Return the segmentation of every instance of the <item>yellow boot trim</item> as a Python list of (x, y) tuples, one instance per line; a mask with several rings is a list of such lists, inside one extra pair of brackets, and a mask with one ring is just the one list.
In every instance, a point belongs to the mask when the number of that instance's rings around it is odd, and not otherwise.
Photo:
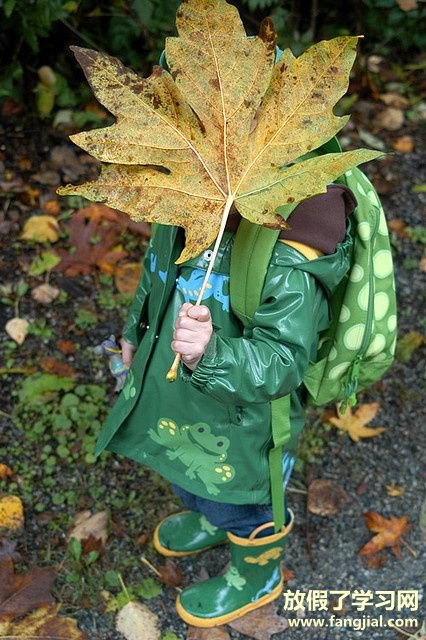
[(196, 554), (202, 552), (206, 550), (225, 543), (226, 542), (217, 543), (213, 545), (209, 545), (200, 549), (192, 551), (177, 551), (164, 547), (161, 543), (159, 539), (159, 529), (162, 523), (171, 518), (179, 514), (186, 513), (190, 513), (192, 510), (184, 510), (168, 516), (162, 520), (160, 522), (156, 527), (153, 533), (153, 545), (157, 552), (164, 556), (169, 557), (182, 557)]
[(269, 603), (276, 599), (280, 596), (283, 589), (284, 581), (282, 576), (281, 579), (277, 586), (268, 594), (259, 598), (256, 602), (250, 603), (230, 613), (212, 618), (203, 618), (192, 615), (184, 609), (180, 601), (179, 594), (176, 600), (176, 610), (178, 614), (184, 621), (193, 626), (207, 628), (223, 625), (233, 621), (256, 609)]
[(226, 532), (230, 541), (239, 546), (253, 547), (266, 545), (280, 541), (283, 538), (291, 531), (294, 523), (294, 514), (292, 510), (288, 508), (291, 518), (289, 524), (283, 527), (280, 532), (267, 536), (258, 538), (254, 537), (262, 530), (274, 526), (274, 522), (272, 521), (261, 525), (252, 532), (248, 538), (242, 538), (230, 532)]

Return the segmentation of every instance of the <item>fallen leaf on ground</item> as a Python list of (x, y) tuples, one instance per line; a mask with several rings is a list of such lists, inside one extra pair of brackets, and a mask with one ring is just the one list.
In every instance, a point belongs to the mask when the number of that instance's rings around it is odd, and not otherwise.
[(50, 568), (34, 567), (28, 572), (24, 574), (14, 574), (13, 560), (9, 557), (0, 560), (0, 617), (5, 616), (12, 618), (28, 613), (33, 609), (45, 605), (55, 604), (55, 600), (50, 592), (55, 579), (55, 574)]
[(380, 128), (393, 131), (401, 128), (404, 122), (404, 115), (403, 110), (392, 107), (387, 107), (382, 111), (378, 114), (374, 120), (374, 124)]
[(76, 345), (71, 340), (65, 339), (61, 339), (56, 342), (56, 344), (57, 348), (65, 355), (67, 355), (74, 354), (76, 350)]
[(416, 331), (410, 331), (403, 336), (398, 339), (396, 347), (396, 359), (404, 363), (408, 362), (414, 353), (419, 347), (423, 345), (425, 341), (425, 336)]
[(128, 640), (160, 640), (161, 636), (160, 625), (158, 616), (154, 613), (143, 603), (132, 601), (125, 605), (118, 614), (116, 620), (116, 629)]
[(411, 153), (414, 148), (414, 141), (412, 137), (408, 135), (405, 135), (398, 138), (392, 142), (392, 146), (398, 151), (402, 153)]
[(402, 486), (396, 484), (396, 483), (392, 483), (388, 485), (386, 485), (387, 494), (392, 497), (396, 497), (401, 496), (405, 494), (405, 488)]
[[(97, 98), (118, 120), (111, 126), (72, 135), (74, 142), (104, 163), (98, 180), (77, 186), (69, 185), (58, 190), (61, 195), (79, 195), (120, 209), (134, 219), (182, 226), (185, 230), (185, 246), (176, 264), (197, 256), (216, 239), (233, 203), (241, 215), (252, 222), (277, 228), (288, 228), (284, 218), (275, 211), (279, 206), (295, 203), (326, 190), (326, 185), (351, 167), (378, 157), (380, 153), (364, 149), (320, 156), (293, 162), (330, 139), (345, 125), (349, 116), (339, 117), (333, 114), (334, 105), (347, 91), (350, 70), (355, 59), (358, 37), (344, 36), (318, 42), (296, 58), (288, 48), (275, 65), (276, 34), (270, 17), (262, 21), (259, 36), (248, 38), (237, 9), (226, 2), (188, 0), (179, 7), (176, 18), (178, 37), (166, 38), (166, 57), (170, 73), (157, 65), (146, 80), (127, 69), (114, 57), (89, 49), (72, 47)], [(209, 30), (205, 48), (199, 46), (200, 34)]]
[(135, 292), (142, 273), (142, 264), (139, 262), (135, 263), (127, 263), (119, 265), (117, 267), (114, 274), (115, 280), (115, 286), (120, 293), (133, 293)]
[(376, 570), (381, 568), (385, 565), (387, 561), (387, 557), (382, 553), (376, 553), (378, 554), (367, 555), (363, 557), (365, 564), (369, 569)]
[(72, 528), (68, 534), (67, 539), (75, 538), (81, 541), (84, 554), (95, 549), (101, 550), (105, 547), (108, 535), (107, 526), (108, 528), (109, 512), (107, 511), (98, 512), (92, 515), (90, 511), (82, 511), (75, 518)]
[(278, 615), (274, 605), (268, 604), (257, 609), (230, 623), (229, 626), (236, 631), (256, 640), (270, 640), (274, 634), (285, 631), (288, 627), (288, 622), (286, 618)]
[(424, 257), (423, 255), (421, 259), (420, 260), (419, 265), (420, 271), (425, 272), (426, 272), (426, 254)]
[(56, 242), (59, 237), (59, 225), (57, 219), (49, 215), (33, 215), (26, 222), (19, 238), (22, 240), (29, 240), (39, 242)]
[(24, 341), (28, 333), (29, 326), (29, 322), (22, 318), (13, 318), (7, 322), (5, 326), (5, 329), (8, 335), (16, 342), (21, 345)]
[(288, 568), (282, 563), (281, 566), (282, 573), (284, 581), (284, 584), (295, 579), (295, 575), (294, 571)]
[(330, 480), (324, 479), (318, 479), (311, 482), (308, 488), (307, 504), (308, 510), (312, 513), (323, 516), (336, 515), (344, 505), (351, 500), (350, 496), (340, 487)]
[(14, 474), (13, 470), (7, 465), (3, 463), (0, 463), (0, 479), (4, 479), (12, 477)]
[(159, 578), (161, 581), (169, 586), (176, 587), (182, 585), (185, 579), (185, 577), (182, 571), (176, 562), (169, 558), (167, 558), (164, 564), (158, 567), (159, 574)]
[(402, 535), (409, 531), (412, 525), (408, 524), (408, 516), (386, 518), (377, 512), (367, 512), (363, 514), (366, 525), (370, 530), (377, 534), (365, 545), (361, 549), (358, 553), (360, 555), (374, 554), (386, 547), (390, 547), (393, 553), (399, 558), (401, 558), (400, 547)]
[(390, 230), (396, 233), (399, 237), (403, 238), (407, 238), (408, 234), (406, 230), (406, 224), (404, 220), (399, 218), (394, 218), (388, 221), (388, 226)]
[(76, 621), (72, 618), (62, 617), (58, 615), (61, 605), (57, 605), (48, 607), (41, 607), (21, 620), (16, 622), (10, 621), (0, 621), (0, 638), (22, 640), (46, 639), (47, 640), (87, 640), (88, 635), (78, 629)]
[(61, 209), (59, 201), (56, 199), (48, 198), (50, 199), (43, 200), (42, 209), (43, 213), (44, 213), (51, 216), (56, 216), (60, 213)]
[(40, 363), (41, 367), (44, 372), (53, 374), (64, 377), (75, 377), (77, 374), (76, 370), (69, 364), (56, 359), (55, 357), (49, 356), (44, 356), (40, 358)]
[(24, 523), (24, 511), (21, 499), (18, 496), (8, 495), (0, 498), (0, 528), (14, 529), (18, 529), (22, 527)]
[(231, 640), (228, 632), (224, 626), (215, 627), (209, 628), (203, 628), (188, 626), (186, 640)]
[(31, 291), (31, 295), (34, 300), (38, 303), (48, 305), (52, 303), (60, 294), (60, 289), (47, 283), (36, 286)]
[(327, 420), (334, 426), (344, 431), (346, 431), (353, 441), (356, 442), (363, 438), (376, 436), (385, 431), (384, 427), (365, 427), (376, 415), (380, 407), (380, 403), (376, 402), (375, 403), (363, 404), (353, 413), (351, 408), (348, 404), (345, 414), (341, 415), (338, 409), (338, 417), (332, 417)]
[(114, 252), (113, 247), (117, 244), (117, 239), (123, 228), (120, 217), (114, 210), (101, 204), (92, 204), (74, 214), (67, 225), (69, 233), (69, 243), (75, 247), (75, 251), (71, 252), (59, 247), (57, 251), (62, 261), (51, 270), (56, 271), (63, 271), (67, 276), (88, 275), (96, 267), (100, 268), (101, 262), (109, 260), (108, 273), (111, 267), (116, 261), (125, 256), (127, 252)]

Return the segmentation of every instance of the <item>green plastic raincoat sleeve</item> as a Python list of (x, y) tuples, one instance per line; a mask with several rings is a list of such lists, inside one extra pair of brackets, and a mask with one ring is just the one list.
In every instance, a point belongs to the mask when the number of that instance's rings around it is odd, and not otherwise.
[(149, 256), (148, 256), (151, 243), (150, 243), (147, 248), (142, 262), (143, 268), (139, 282), (137, 286), (134, 298), (129, 308), (127, 319), (122, 331), (122, 337), (128, 342), (137, 347), (140, 341), (139, 334), (139, 326), (142, 310), (145, 300), (151, 289), (151, 284), (149, 260)]
[(254, 403), (264, 403), (288, 394), (301, 385), (312, 354), (316, 353), (319, 322), (324, 326), (324, 320), (329, 314), (328, 301), (324, 290), (315, 277), (301, 269), (274, 264), (269, 266), (260, 304), (250, 324), (245, 327), (242, 337), (226, 337), (215, 331), (199, 363), (193, 372), (181, 364), (181, 375), (184, 381), (189, 382), (202, 392), (223, 403), (244, 405)]

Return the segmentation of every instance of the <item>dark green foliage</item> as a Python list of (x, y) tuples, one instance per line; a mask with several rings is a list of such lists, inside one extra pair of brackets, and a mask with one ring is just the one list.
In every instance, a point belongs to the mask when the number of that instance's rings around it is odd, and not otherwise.
[[(38, 82), (37, 69), (42, 65), (49, 65), (57, 75), (58, 81), (55, 91), (55, 109), (78, 109), (89, 99), (87, 92), (81, 90), (82, 78), (67, 46), (73, 44), (104, 50), (118, 57), (125, 64), (146, 75), (158, 60), (164, 45), (164, 38), (175, 33), (175, 14), (181, 0), (87, 0), (80, 2), (73, 0), (0, 0), (0, 17), (2, 28), (0, 35), (0, 102), (7, 98), (28, 105), (34, 105), (34, 91)], [(231, 0), (239, 9), (248, 33), (257, 33), (262, 18), (269, 15), (273, 18), (282, 48), (290, 47), (297, 56), (314, 41), (350, 33), (363, 33), (366, 39), (360, 44), (365, 51), (388, 55), (391, 51), (394, 58), (411, 61), (411, 57), (426, 47), (426, 33), (417, 27), (426, 11), (426, 4), (419, 1), (419, 8), (411, 11), (403, 11), (394, 0), (350, 0), (346, 3), (338, 3), (328, 0), (317, 2), (310, 0)]]

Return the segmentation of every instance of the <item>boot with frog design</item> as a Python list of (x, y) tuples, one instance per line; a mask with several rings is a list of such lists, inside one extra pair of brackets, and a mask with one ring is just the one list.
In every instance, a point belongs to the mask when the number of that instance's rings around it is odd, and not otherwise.
[(278, 533), (261, 537), (255, 537), (261, 532), (274, 526), (273, 522), (265, 523), (254, 529), (248, 538), (243, 538), (227, 532), (231, 553), (231, 563), (227, 571), (223, 574), (185, 588), (179, 595), (176, 602), (176, 608), (179, 615), (184, 621), (193, 626), (208, 628), (226, 624), (278, 598), (283, 590), (283, 578), (281, 568), (281, 561), (287, 535), (293, 527), (294, 515), (289, 508), (290, 520)]
[(166, 517), (158, 524), (153, 535), (153, 544), (156, 550), (161, 554), (165, 556), (172, 556), (176, 557), (194, 554), (218, 545), (226, 543), (228, 539), (226, 532), (209, 522), (205, 516), (199, 512), (186, 510)]

